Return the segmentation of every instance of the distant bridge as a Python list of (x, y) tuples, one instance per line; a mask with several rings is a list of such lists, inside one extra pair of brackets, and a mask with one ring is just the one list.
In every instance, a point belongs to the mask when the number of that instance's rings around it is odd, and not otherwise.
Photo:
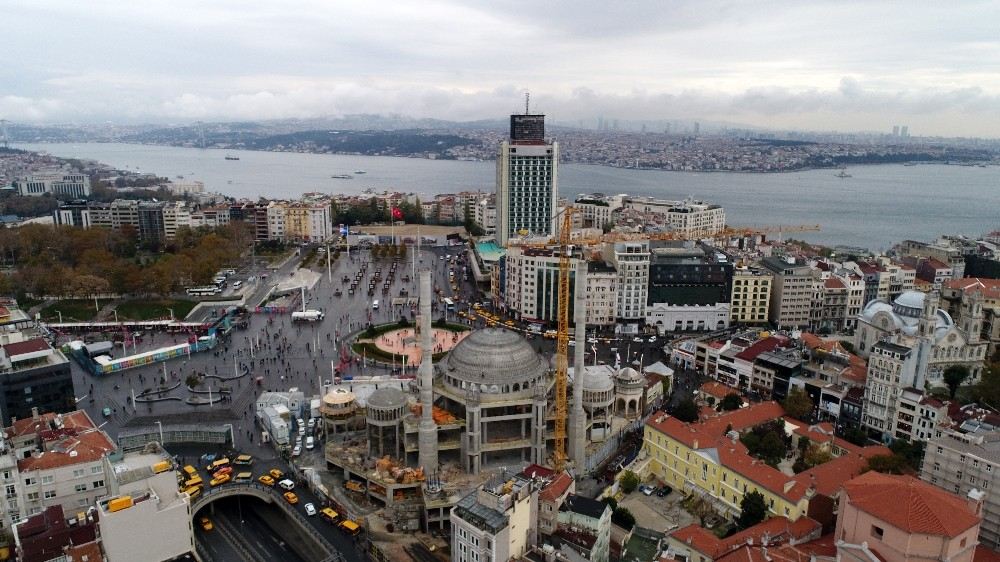
[(203, 508), (217, 500), (229, 497), (249, 496), (279, 507), (291, 522), (297, 523), (299, 528), (316, 543), (312, 549), (317, 556), (313, 559), (323, 562), (342, 562), (343, 558), (333, 545), (314, 528), (309, 520), (284, 499), (275, 489), (255, 482), (247, 482), (237, 483), (233, 482), (209, 489), (192, 502), (191, 511), (193, 517)]

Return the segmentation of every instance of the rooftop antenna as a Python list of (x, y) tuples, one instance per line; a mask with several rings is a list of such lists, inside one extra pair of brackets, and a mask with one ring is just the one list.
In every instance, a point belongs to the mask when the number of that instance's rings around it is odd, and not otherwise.
[(525, 115), (526, 115), (530, 114), (529, 108), (530, 96), (530, 92), (526, 90), (525, 95)]

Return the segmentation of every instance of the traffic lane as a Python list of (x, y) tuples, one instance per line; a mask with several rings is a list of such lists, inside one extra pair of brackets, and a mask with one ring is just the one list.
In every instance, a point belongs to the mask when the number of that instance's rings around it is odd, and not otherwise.
[[(339, 530), (336, 526), (317, 515), (306, 517), (316, 530), (333, 545), (336, 550), (349, 562), (360, 562), (364, 559), (354, 538)], [(299, 499), (299, 504), (294, 506), (305, 515), (305, 504), (312, 503), (319, 512), (326, 504), (323, 500), (309, 490), (307, 486), (297, 484), (294, 490)]]
[(248, 550), (260, 554), (263, 560), (279, 560), (292, 562), (305, 561), (271, 525), (259, 513), (266, 511), (271, 515), (286, 516), (276, 508), (254, 499), (228, 498), (216, 502), (215, 514), (218, 524), (226, 525)]
[(214, 562), (245, 562), (243, 557), (222, 535), (214, 529), (210, 531), (204, 531), (201, 526), (200, 521), (200, 516), (195, 521), (195, 539), (209, 554)]

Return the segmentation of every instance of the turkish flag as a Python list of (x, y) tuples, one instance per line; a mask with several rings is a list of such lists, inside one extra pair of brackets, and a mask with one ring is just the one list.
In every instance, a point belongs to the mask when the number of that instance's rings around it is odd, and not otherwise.
[(392, 218), (396, 220), (399, 220), (403, 218), (403, 214), (401, 210), (397, 207), (393, 207), (391, 212), (392, 214)]

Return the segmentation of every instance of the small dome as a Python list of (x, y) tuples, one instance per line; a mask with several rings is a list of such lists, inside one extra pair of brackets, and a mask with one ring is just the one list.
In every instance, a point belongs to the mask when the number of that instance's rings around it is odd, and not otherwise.
[(583, 378), (583, 390), (586, 392), (600, 392), (609, 391), (614, 388), (614, 382), (608, 372), (603, 370), (585, 370)]
[(387, 409), (392, 409), (399, 408), (405, 405), (406, 401), (406, 396), (402, 391), (396, 388), (388, 387), (375, 390), (368, 398), (367, 403), (368, 408)]
[(523, 337), (512, 331), (494, 328), (473, 331), (449, 352), (440, 369), (445, 374), (455, 379), (477, 385), (489, 393), (495, 384), (498, 389), (506, 384), (537, 380), (543, 376), (548, 365)]
[(357, 399), (354, 393), (346, 389), (338, 388), (327, 393), (323, 398), (324, 405), (334, 406), (352, 403)]
[(634, 369), (630, 367), (626, 367), (618, 371), (616, 378), (623, 382), (634, 381), (642, 380), (642, 376)]

